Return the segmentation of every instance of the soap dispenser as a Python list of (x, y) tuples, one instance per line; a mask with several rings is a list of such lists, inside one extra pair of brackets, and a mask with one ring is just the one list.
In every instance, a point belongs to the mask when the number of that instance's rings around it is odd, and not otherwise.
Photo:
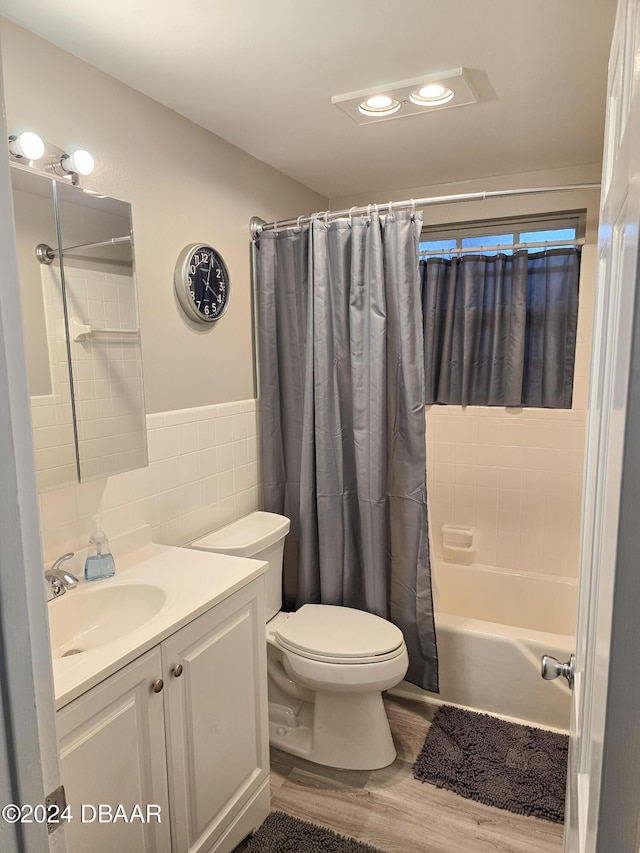
[(94, 532), (89, 536), (88, 551), (85, 563), (84, 576), (87, 581), (91, 581), (103, 579), (111, 577), (115, 574), (115, 566), (114, 559), (110, 551), (107, 537), (101, 527), (101, 520), (100, 516), (94, 516)]

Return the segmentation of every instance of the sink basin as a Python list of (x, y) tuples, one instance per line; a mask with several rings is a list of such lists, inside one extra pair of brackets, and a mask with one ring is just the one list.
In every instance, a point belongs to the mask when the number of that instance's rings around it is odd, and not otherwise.
[(159, 613), (167, 600), (164, 590), (150, 584), (122, 584), (104, 587), (85, 586), (67, 592), (61, 597), (50, 602), (48, 607), (52, 653), (54, 659), (92, 650), (118, 639), (136, 630)]

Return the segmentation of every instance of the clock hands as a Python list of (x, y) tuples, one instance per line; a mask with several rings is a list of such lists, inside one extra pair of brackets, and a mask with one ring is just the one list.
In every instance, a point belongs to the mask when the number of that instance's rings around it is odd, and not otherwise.
[(213, 256), (211, 255), (209, 260), (209, 264), (207, 274), (207, 278), (205, 284), (205, 290), (209, 289), (212, 293), (214, 292), (209, 283), (212, 268), (212, 264)]

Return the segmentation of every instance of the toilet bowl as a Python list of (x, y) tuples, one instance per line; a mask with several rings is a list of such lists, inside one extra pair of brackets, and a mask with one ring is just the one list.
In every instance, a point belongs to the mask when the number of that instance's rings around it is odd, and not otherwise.
[(193, 548), (264, 560), (269, 564), (265, 576), (266, 628), (270, 742), (273, 746), (320, 764), (346, 769), (378, 769), (392, 763), (396, 755), (381, 694), (402, 680), (408, 668), (408, 657), (402, 631), (380, 616), (343, 606), (307, 604), (294, 613), (282, 612), (282, 560), (284, 541), (291, 522), (285, 517), (270, 513), (255, 512), (192, 543)]

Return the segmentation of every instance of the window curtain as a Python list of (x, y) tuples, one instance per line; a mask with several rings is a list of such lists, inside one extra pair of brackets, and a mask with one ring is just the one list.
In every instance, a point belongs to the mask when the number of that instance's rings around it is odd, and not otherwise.
[(427, 517), (423, 338), (417, 256), (422, 217), (400, 212), (381, 220), (378, 215), (328, 223), (314, 219), (308, 227), (261, 234), (257, 254), (264, 508), (290, 517), (292, 525), (287, 547), (297, 561), (297, 606), (307, 603), (338, 604), (362, 609), (391, 620), (402, 629), (411, 659), (407, 679), (431, 691), (439, 688), (431, 586)]
[(470, 255), (452, 259), (433, 258), (420, 262), (425, 348), (426, 402), (461, 405), (516, 406), (571, 408), (578, 308), (580, 253), (574, 248), (550, 250), (532, 254), (519, 250), (512, 255), (480, 256)]

